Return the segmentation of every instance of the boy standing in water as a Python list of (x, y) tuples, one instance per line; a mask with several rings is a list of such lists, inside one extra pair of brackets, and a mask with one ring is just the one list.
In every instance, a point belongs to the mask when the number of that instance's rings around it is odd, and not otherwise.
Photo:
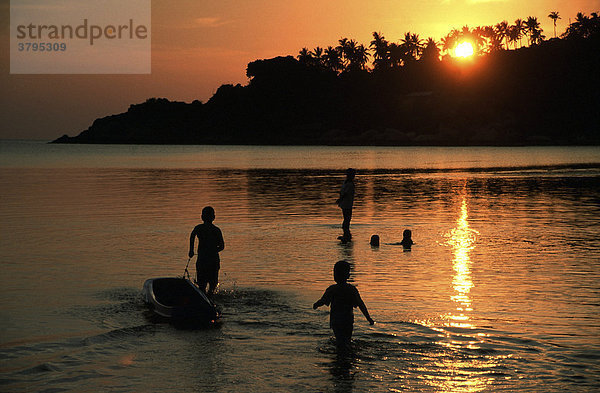
[(313, 310), (324, 305), (330, 305), (330, 325), (336, 338), (337, 345), (343, 347), (348, 347), (352, 336), (354, 319), (353, 308), (358, 307), (364, 315), (369, 323), (373, 326), (374, 322), (370, 316), (366, 306), (361, 298), (357, 288), (347, 282), (350, 274), (350, 264), (343, 260), (336, 263), (333, 270), (335, 284), (327, 288), (321, 299), (314, 303)]
[(352, 217), (352, 213), (355, 191), (354, 179), (356, 172), (354, 168), (348, 168), (346, 171), (346, 178), (340, 190), (340, 196), (336, 202), (342, 211), (343, 217), (342, 230), (343, 228), (343, 236), (338, 237), (341, 241), (345, 243), (350, 241), (352, 237), (350, 230), (350, 222)]
[(224, 249), (224, 242), (221, 230), (212, 223), (215, 218), (215, 212), (212, 207), (208, 206), (202, 209), (202, 216), (203, 223), (196, 226), (192, 231), (190, 237), (189, 258), (194, 257), (194, 246), (195, 238), (198, 238), (197, 258), (196, 262), (197, 284), (202, 291), (206, 292), (206, 285), (209, 285), (208, 295), (212, 295), (216, 289), (218, 282), (218, 274), (220, 267), (220, 263), (219, 252)]

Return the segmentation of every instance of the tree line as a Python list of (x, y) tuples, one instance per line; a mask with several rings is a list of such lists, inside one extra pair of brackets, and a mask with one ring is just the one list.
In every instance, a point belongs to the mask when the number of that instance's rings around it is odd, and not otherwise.
[[(518, 18), (512, 24), (505, 20), (493, 25), (474, 27), (464, 26), (460, 29), (453, 29), (438, 42), (433, 38), (421, 39), (419, 34), (408, 32), (397, 42), (389, 42), (381, 32), (373, 32), (373, 38), (368, 47), (353, 39), (345, 38), (340, 39), (337, 46), (317, 47), (311, 50), (304, 46), (296, 56), (301, 64), (338, 73), (366, 70), (382, 70), (401, 67), (417, 61), (434, 62), (450, 55), (456, 46), (463, 41), (468, 41), (473, 47), (475, 55), (487, 54), (499, 51), (521, 48), (525, 39), (529, 47), (541, 44), (546, 39), (537, 17), (530, 16), (525, 19)], [(560, 36), (561, 39), (588, 38), (600, 33), (600, 19), (597, 12), (593, 12), (590, 17), (579, 11), (574, 20)], [(558, 38), (556, 31), (556, 23), (561, 18), (559, 12), (553, 11), (547, 16), (553, 21), (554, 39)]]
[[(504, 145), (600, 145), (600, 73), (600, 19), (596, 13), (589, 16), (580, 13), (561, 35), (547, 41), (535, 18), (522, 20), (523, 26), (530, 26), (522, 36), (504, 36), (501, 31), (514, 29), (519, 23), (453, 30), (439, 43), (432, 39), (423, 40), (416, 34), (409, 32), (398, 42), (389, 42), (381, 33), (374, 33), (372, 42), (367, 46), (343, 37), (336, 47), (304, 49), (296, 56), (283, 56), (252, 61), (247, 66), (248, 85), (223, 84), (206, 103), (195, 101), (190, 104), (159, 98), (131, 106), (127, 112), (98, 119), (86, 130), (74, 137), (63, 136), (55, 141), (60, 143), (248, 144), (327, 145)], [(481, 57), (467, 69), (456, 61), (442, 61), (460, 40), (469, 40)], [(555, 22), (561, 16), (553, 12), (548, 16)]]

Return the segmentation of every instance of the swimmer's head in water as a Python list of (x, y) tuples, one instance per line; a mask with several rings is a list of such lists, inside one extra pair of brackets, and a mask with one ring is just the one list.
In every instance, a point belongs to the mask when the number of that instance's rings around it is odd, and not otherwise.
[(371, 237), (370, 244), (371, 246), (375, 246), (375, 247), (380, 245), (380, 239), (379, 235), (372, 235)]

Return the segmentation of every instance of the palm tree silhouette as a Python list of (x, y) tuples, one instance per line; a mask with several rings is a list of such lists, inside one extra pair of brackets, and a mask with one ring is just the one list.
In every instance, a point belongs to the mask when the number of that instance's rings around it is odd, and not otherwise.
[(600, 18), (596, 12), (591, 13), (591, 17), (586, 16), (584, 13), (578, 12), (575, 21), (571, 23), (565, 34), (566, 37), (571, 38), (588, 38), (595, 35), (600, 35)]
[(545, 37), (541, 34), (543, 30), (540, 28), (540, 24), (536, 17), (529, 16), (524, 23), (529, 36), (529, 41), (530, 45), (535, 45), (541, 42)]
[(485, 42), (485, 39), (481, 28), (474, 28), (472, 31), (466, 24), (460, 32), (459, 39), (466, 40), (472, 44), (476, 53), (479, 53), (481, 49)]
[(502, 38), (497, 34), (495, 29), (491, 26), (488, 26), (489, 29), (491, 29), (491, 32), (488, 32), (489, 42), (488, 52), (492, 52), (499, 51), (503, 49), (502, 44)]
[(309, 49), (305, 47), (300, 50), (298, 55), (297, 57), (299, 61), (300, 62), (306, 65), (312, 65), (313, 63), (313, 57), (312, 53), (308, 50)]
[(490, 32), (493, 33), (493, 29), (488, 30), (489, 26), (478, 26), (472, 30), (472, 34), (476, 42), (476, 53), (486, 49), (490, 45), (488, 44), (489, 36)]
[(501, 42), (504, 38), (506, 41), (506, 47), (508, 50), (508, 38), (509, 26), (508, 22), (505, 20), (495, 25), (496, 32)]
[(551, 20), (552, 18), (554, 29), (554, 35), (555, 39), (557, 37), (556, 30), (556, 24), (558, 19), (561, 19), (558, 12), (556, 11), (552, 11), (548, 16)]
[(344, 68), (342, 56), (338, 49), (328, 45), (324, 52), (323, 59), (323, 63), (326, 68), (337, 73), (341, 72)]
[(362, 70), (366, 69), (366, 65), (370, 56), (369, 51), (362, 43), (356, 47), (353, 58), (351, 61), (351, 66), (353, 66), (353, 69)]
[(517, 47), (517, 42), (521, 36), (519, 28), (515, 25), (510, 25), (508, 29), (508, 31), (507, 38), (509, 43), (513, 43), (514, 49), (518, 48)]
[(546, 37), (546, 36), (542, 34), (543, 29), (538, 29), (533, 32), (531, 38), (532, 44), (535, 45), (540, 44)]
[(313, 64), (319, 67), (324, 67), (323, 48), (316, 46), (311, 53), (312, 57)]
[(402, 66), (404, 63), (405, 56), (404, 52), (404, 48), (400, 45), (396, 43), (390, 43), (388, 48), (389, 52), (389, 56), (391, 67), (395, 67), (394, 68)]
[(513, 25), (514, 33), (517, 38), (519, 42), (519, 47), (522, 47), (522, 43), (521, 40), (526, 30), (526, 28), (522, 19), (519, 18), (515, 20), (515, 24)]
[(337, 48), (340, 52), (342, 56), (344, 67), (345, 65), (345, 71), (349, 71), (364, 70), (369, 56), (368, 50), (362, 44), (358, 45), (356, 41), (352, 39), (343, 38), (339, 40), (339, 45)]
[(589, 24), (589, 17), (584, 14), (585, 13), (579, 12), (578, 12), (576, 16), (575, 21), (573, 24), (578, 32), (580, 37), (587, 37), (587, 32)]
[[(353, 39), (341, 38), (337, 47), (329, 46), (325, 49), (317, 46), (312, 51), (305, 47), (300, 50), (297, 56), (298, 60), (303, 64), (337, 72), (366, 70), (371, 50), (373, 58), (373, 70), (401, 67), (411, 62), (421, 59), (428, 60), (439, 59), (441, 53), (449, 54), (463, 40), (468, 40), (474, 47), (476, 53), (486, 52), (490, 53), (504, 48), (509, 49), (512, 42), (517, 49), (517, 40), (520, 48), (523, 35), (527, 35), (529, 45), (536, 45), (540, 43), (546, 38), (536, 17), (530, 16), (525, 20), (517, 18), (512, 26), (505, 20), (500, 22), (493, 26), (479, 26), (471, 30), (467, 25), (463, 26), (461, 30), (453, 29), (437, 43), (431, 36), (426, 40), (420, 40), (419, 35), (407, 31), (399, 43), (390, 43), (381, 32), (372, 32), (373, 38), (368, 48)], [(595, 34), (600, 34), (600, 19), (597, 13), (592, 13), (591, 18), (579, 12), (574, 22), (569, 25), (562, 37), (580, 37), (585, 38)], [(547, 16), (553, 21), (555, 38), (557, 37), (556, 26), (557, 20), (561, 18), (557, 11), (553, 11)]]
[(374, 59), (373, 64), (375, 69), (381, 69), (390, 68), (391, 64), (389, 53), (389, 43), (382, 34), (377, 32), (373, 32), (373, 39), (370, 44), (370, 46), (373, 50), (373, 57)]
[(450, 53), (456, 46), (460, 37), (460, 32), (456, 29), (452, 29), (441, 41), (442, 47), (442, 51), (446, 53), (446, 54), (450, 54)]
[(439, 61), (440, 57), (440, 50), (436, 41), (432, 37), (428, 37), (426, 41), (423, 50), (422, 48), (421, 60), (429, 62)]
[(403, 46), (407, 61), (417, 60), (419, 57), (423, 47), (422, 42), (419, 38), (418, 34), (412, 34), (409, 32), (407, 32), (402, 40), (401, 46)]
[(339, 45), (335, 49), (339, 52), (342, 65), (342, 71), (345, 71), (347, 69), (349, 62), (348, 56), (350, 51), (351, 44), (349, 39), (344, 37), (345, 38), (342, 38), (338, 41)]
[(449, 53), (450, 49), (451, 49), (452, 43), (451, 44), (452, 38), (451, 39), (450, 35), (445, 35), (447, 36), (441, 38), (440, 43), (442, 47), (442, 49), (441, 49), (443, 53)]
[(482, 50), (487, 53), (489, 53), (493, 50), (492, 48), (494, 43), (496, 43), (496, 49), (498, 49), (498, 44), (500, 45), (496, 36), (496, 32), (492, 26), (477, 26), (473, 31), (474, 35), (478, 41), (480, 48), (477, 48), (478, 51)]

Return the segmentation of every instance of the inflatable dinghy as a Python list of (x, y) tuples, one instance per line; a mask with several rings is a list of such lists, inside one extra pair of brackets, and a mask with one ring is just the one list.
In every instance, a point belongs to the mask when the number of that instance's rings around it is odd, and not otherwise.
[(189, 279), (183, 278), (170, 277), (168, 278), (155, 278), (146, 280), (143, 286), (143, 296), (145, 301), (156, 314), (162, 317), (169, 318), (174, 322), (206, 323), (207, 324), (215, 323), (220, 316), (220, 312), (213, 302), (193, 283)]

